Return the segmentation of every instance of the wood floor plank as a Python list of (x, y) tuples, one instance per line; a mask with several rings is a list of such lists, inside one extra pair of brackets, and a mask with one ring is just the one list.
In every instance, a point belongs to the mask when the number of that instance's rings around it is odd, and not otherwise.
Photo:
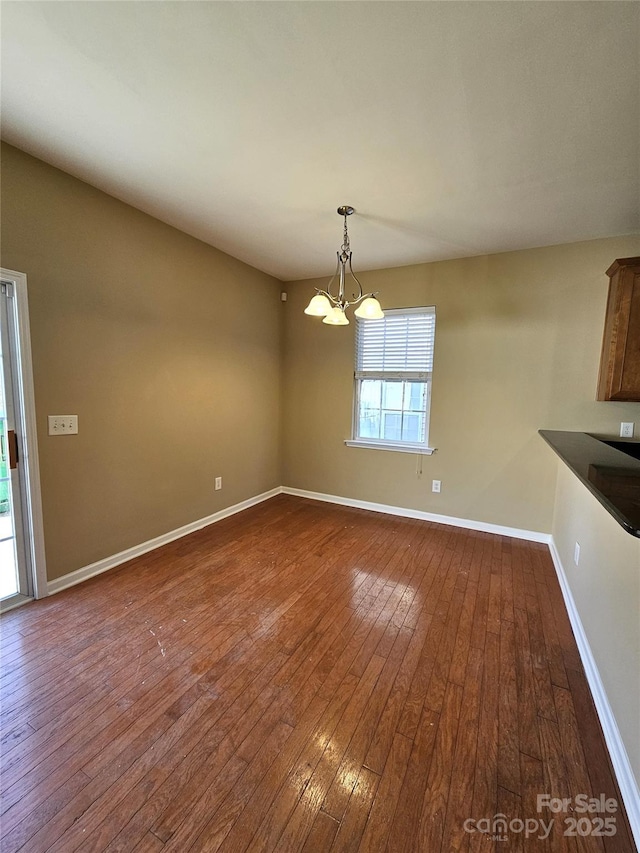
[(513, 622), (515, 618), (514, 613), (513, 572), (512, 540), (505, 537), (501, 537), (502, 544), (501, 563), (501, 620)]
[(324, 812), (319, 812), (316, 818), (302, 850), (302, 853), (318, 853), (318, 851), (326, 851), (330, 849), (340, 824)]
[[(487, 632), (484, 646), (480, 712), (478, 726), (478, 746), (475, 759), (474, 790), (470, 818), (476, 820), (489, 818), (497, 812), (497, 797), (499, 713), (500, 639), (494, 632)], [(469, 839), (469, 846), (472, 851), (487, 850), (493, 851), (497, 845), (475, 832)], [(472, 772), (470, 767), (467, 772)]]
[[(562, 750), (558, 724), (545, 718), (540, 718), (540, 727), (541, 745), (543, 757), (543, 774), (546, 793), (553, 797), (564, 799), (569, 799), (574, 792), (570, 792), (569, 779), (566, 767), (565, 757)], [(555, 819), (549, 838), (551, 850), (558, 850), (577, 851), (576, 838), (564, 836), (564, 814), (554, 815)], [(550, 816), (548, 810), (545, 815)]]
[(514, 639), (515, 645), (515, 662), (518, 724), (518, 750), (537, 759), (541, 758), (535, 688), (527, 614), (523, 608), (514, 607), (515, 629)]
[(487, 630), (487, 619), (491, 580), (491, 566), (489, 549), (492, 538), (487, 534), (475, 538), (475, 545), (472, 560), (472, 565), (477, 568), (475, 574), (478, 587), (471, 638), (472, 647), (483, 649)]
[(463, 690), (459, 685), (449, 682), (446, 689), (441, 713), (439, 719), (434, 749), (422, 805), (416, 842), (416, 850), (439, 850), (443, 847), (445, 822), (449, 795), (451, 788), (451, 775), (453, 770), (456, 740), (461, 717)]
[(487, 613), (486, 630), (497, 634), (500, 634), (501, 610), (501, 588), (502, 584), (501, 573), (501, 544), (496, 536), (491, 543), (491, 571), (489, 591), (489, 599)]
[(423, 530), (423, 546), (419, 557), (422, 575), (416, 582), (416, 594), (408, 611), (403, 626), (415, 629), (420, 619), (433, 615), (438, 597), (433, 591), (440, 583), (441, 579), (445, 577), (451, 560), (452, 550), (448, 544), (454, 540), (456, 534), (453, 528), (445, 526), (429, 525), (427, 538), (427, 530)]
[(413, 743), (400, 733), (396, 733), (390, 751), (389, 758), (385, 763), (383, 772), (362, 838), (359, 848), (359, 853), (374, 853), (385, 849), (406, 772)]
[(416, 840), (419, 830), (422, 803), (438, 729), (439, 716), (425, 707), (420, 720), (407, 766), (388, 838), (386, 850), (390, 853), (412, 853), (417, 849)]
[(147, 833), (135, 848), (130, 848), (135, 853), (159, 853), (163, 850), (164, 846), (163, 842), (151, 833)]
[(465, 589), (456, 587), (449, 609), (443, 633), (435, 659), (433, 669), (423, 704), (433, 711), (440, 712), (443, 704), (446, 691), (449, 682), (449, 678), (457, 634), (460, 622), (465, 595)]
[(337, 834), (331, 848), (332, 853), (355, 853), (359, 850), (361, 839), (381, 777), (365, 767), (361, 767), (356, 783), (349, 798), (348, 803)]
[[(281, 495), (74, 587), (1, 616), (1, 813), (1, 853), (187, 853), (191, 851), (230, 853), (326, 853), (330, 850), (405, 853), (514, 850), (631, 853), (635, 848), (548, 549), (541, 544)], [(525, 838), (517, 831), (499, 843), (486, 832), (470, 832), (466, 819), (490, 819), (500, 812), (515, 820), (549, 816), (538, 811), (538, 794), (563, 797), (606, 795), (618, 801), (615, 837), (566, 837), (559, 819), (548, 838)]]
[(478, 754), (478, 740), (483, 661), (480, 649), (471, 649), (465, 676), (461, 710), (452, 764), (443, 837), (450, 847), (458, 851), (463, 851), (468, 848), (469, 836), (464, 829), (464, 823), (472, 814), (476, 759)]
[(550, 816), (539, 808), (538, 796), (545, 792), (545, 787), (542, 760), (521, 752), (521, 800), (522, 814), (526, 817), (537, 820), (544, 819), (544, 826), (537, 825), (526, 837), (526, 847), (527, 853), (546, 853), (549, 849), (549, 843), (547, 828)]
[(532, 668), (534, 679), (537, 707), (538, 714), (552, 721), (556, 721), (556, 715), (553, 697), (553, 689), (540, 613), (540, 606), (536, 595), (528, 592), (525, 596), (525, 606), (530, 639)]
[(520, 763), (517, 677), (515, 638), (514, 622), (503, 620), (501, 624), (500, 641), (500, 677), (499, 702), (498, 772), (498, 785), (519, 796), (520, 792)]
[[(422, 647), (415, 650), (419, 654), (419, 658), (415, 666), (411, 665), (413, 675), (408, 690), (401, 688), (398, 700), (406, 692), (406, 698), (402, 707), (397, 727), (398, 731), (410, 739), (414, 738), (420, 721), (431, 676), (435, 665), (436, 657), (445, 628), (445, 620), (439, 613), (433, 616), (429, 615), (429, 621)], [(422, 633), (416, 628), (416, 636), (420, 637)], [(373, 770), (377, 769), (373, 765), (369, 765)]]
[(457, 628), (449, 672), (448, 680), (461, 686), (464, 685), (469, 652), (474, 610), (478, 587), (477, 583), (469, 580), (465, 591), (460, 619)]
[(516, 822), (514, 829), (514, 821), (522, 821), (523, 815), (521, 798), (519, 794), (514, 794), (511, 790), (505, 789), (499, 785), (497, 805), (499, 814), (506, 815), (508, 823), (507, 830), (503, 833), (500, 845), (515, 853), (522, 853), (525, 849), (525, 839), (522, 831)]
[(568, 682), (565, 667), (552, 607), (548, 606), (549, 593), (547, 584), (537, 584), (537, 592), (540, 603), (540, 612), (552, 683), (557, 686), (568, 688)]

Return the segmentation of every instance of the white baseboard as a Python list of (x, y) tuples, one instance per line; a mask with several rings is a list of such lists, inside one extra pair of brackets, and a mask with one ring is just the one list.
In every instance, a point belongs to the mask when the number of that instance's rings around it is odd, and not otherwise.
[(281, 491), (286, 494), (378, 512), (433, 522), (536, 542), (548, 543), (552, 540), (550, 534), (541, 532), (503, 526), (490, 523), (442, 515), (423, 511), (359, 500), (309, 491), (283, 486)]
[(168, 543), (269, 499), (281, 493), (281, 486), (221, 510), (211, 515), (132, 547), (48, 582), (47, 589), (49, 595), (54, 594), (77, 584)]
[(640, 791), (612, 709), (610, 705), (569, 585), (555, 542), (551, 539), (549, 547), (565, 603), (587, 679), (600, 721), (607, 746), (636, 845), (640, 850)]

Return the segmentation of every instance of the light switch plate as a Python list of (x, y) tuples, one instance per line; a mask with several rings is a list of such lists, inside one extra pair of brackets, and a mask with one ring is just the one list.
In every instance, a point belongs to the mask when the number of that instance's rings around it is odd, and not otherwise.
[(48, 435), (63, 435), (78, 434), (78, 415), (48, 415)]

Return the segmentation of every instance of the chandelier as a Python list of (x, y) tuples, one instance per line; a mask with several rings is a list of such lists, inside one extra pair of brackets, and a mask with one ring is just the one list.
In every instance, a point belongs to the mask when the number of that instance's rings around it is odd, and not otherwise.
[[(360, 282), (353, 272), (352, 267), (352, 255), (348, 233), (347, 218), (355, 212), (353, 207), (346, 205), (337, 208), (337, 213), (344, 218), (343, 243), (337, 254), (337, 268), (325, 291), (316, 287), (316, 294), (311, 300), (304, 313), (313, 316), (322, 317), (325, 324), (338, 326), (350, 324), (346, 314), (346, 309), (351, 305), (359, 305), (354, 313), (358, 318), (372, 320), (384, 318), (384, 314), (375, 293), (364, 293)], [(357, 293), (353, 293), (349, 301), (345, 295), (345, 286), (347, 273), (354, 280), (358, 288)], [(338, 292), (336, 296), (331, 293), (331, 286), (337, 277), (339, 277)]]

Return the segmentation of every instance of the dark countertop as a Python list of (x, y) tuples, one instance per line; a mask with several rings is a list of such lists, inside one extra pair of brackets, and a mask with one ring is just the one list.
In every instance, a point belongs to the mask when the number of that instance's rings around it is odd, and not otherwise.
[[(628, 533), (640, 538), (640, 460), (617, 448), (626, 444), (619, 439), (602, 436), (607, 441), (614, 442), (618, 447), (610, 446), (594, 436), (584, 432), (539, 430), (539, 433), (557, 454), (586, 486), (603, 506)], [(628, 442), (631, 450), (636, 453), (640, 442)]]

